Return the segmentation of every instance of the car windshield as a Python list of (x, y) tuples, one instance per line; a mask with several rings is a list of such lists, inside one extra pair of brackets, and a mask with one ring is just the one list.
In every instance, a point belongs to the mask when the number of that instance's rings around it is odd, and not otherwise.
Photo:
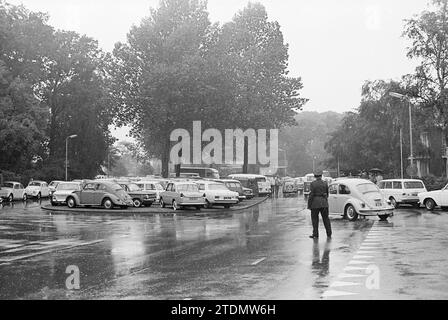
[(221, 184), (209, 184), (209, 190), (228, 190), (228, 189), (225, 185)]
[(80, 190), (80, 184), (76, 183), (59, 183), (57, 187), (57, 190)]
[(364, 194), (372, 192), (379, 192), (379, 190), (377, 186), (373, 184), (367, 183), (363, 184), (361, 184), (357, 185), (357, 189), (362, 193)]
[(28, 186), (41, 186), (41, 183), (39, 182), (30, 182)]
[(137, 184), (129, 183), (131, 184), (127, 184), (127, 186), (130, 192), (139, 191), (141, 191), (141, 189)]
[(10, 183), (6, 182), (1, 185), (1, 186), (7, 188), (13, 188), (13, 183)]
[(423, 189), (424, 187), (423, 183), (419, 181), (406, 181), (408, 182), (404, 182), (404, 188), (407, 189)]
[(181, 184), (176, 187), (176, 189), (180, 192), (199, 192), (199, 189), (197, 185), (195, 184)]

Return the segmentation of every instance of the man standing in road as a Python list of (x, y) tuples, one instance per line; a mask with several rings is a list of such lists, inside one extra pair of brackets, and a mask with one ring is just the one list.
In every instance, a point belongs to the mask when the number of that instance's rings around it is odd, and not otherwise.
[(322, 180), (322, 171), (317, 170), (314, 174), (316, 180), (312, 182), (310, 188), (310, 192), (308, 200), (308, 207), (311, 211), (311, 215), (313, 228), (313, 234), (309, 237), (314, 239), (319, 237), (318, 229), (319, 221), (319, 213), (321, 214), (328, 238), (331, 238), (332, 234), (331, 225), (329, 217), (328, 204), (328, 197), (329, 191), (327, 182)]

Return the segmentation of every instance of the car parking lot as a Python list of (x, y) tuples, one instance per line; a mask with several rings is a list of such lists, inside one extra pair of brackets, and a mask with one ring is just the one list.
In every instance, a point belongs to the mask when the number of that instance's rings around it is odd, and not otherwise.
[[(447, 298), (448, 287), (444, 270), (448, 257), (446, 234), (448, 230), (448, 213), (441, 210), (430, 211), (403, 206), (386, 222), (379, 221), (378, 217), (361, 218), (356, 221), (349, 221), (338, 216), (332, 216), (333, 238), (330, 243), (323, 236), (315, 242), (307, 237), (311, 231), (311, 222), (304, 198), (298, 196), (268, 200), (245, 210), (212, 209), (216, 214), (191, 210), (144, 215), (101, 213), (94, 209), (79, 213), (45, 211), (41, 207), (49, 204), (48, 200), (5, 203), (0, 207), (0, 298), (51, 299), (135, 298), (162, 299), (207, 299), (214, 298), (237, 299), (417, 299)], [(65, 272), (74, 266), (80, 270), (80, 289), (69, 290), (66, 286), (66, 281), (70, 274)]]

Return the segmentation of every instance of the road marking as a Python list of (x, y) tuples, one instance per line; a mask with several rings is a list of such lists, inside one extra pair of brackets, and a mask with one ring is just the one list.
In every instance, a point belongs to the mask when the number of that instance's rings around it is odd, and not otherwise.
[(344, 291), (328, 290), (322, 294), (322, 297), (333, 297), (340, 296), (355, 295), (360, 293), (358, 293), (348, 292)]
[(250, 264), (253, 266), (254, 266), (258, 264), (266, 259), (266, 257), (262, 258), (257, 260)]
[(336, 281), (329, 286), (331, 287), (336, 287), (349, 286), (353, 286), (362, 285), (361, 283), (353, 282)]
[(356, 260), (352, 260), (347, 264), (368, 264), (372, 262), (366, 261)]
[(8, 259), (0, 259), (0, 265), (1, 265), (19, 260), (21, 260), (37, 256), (46, 254), (70, 249), (94, 244), (105, 241), (102, 239), (103, 240), (99, 240), (88, 242), (72, 245), (67, 247), (63, 247), (52, 250), (46, 250), (26, 255), (18, 256)]
[(363, 270), (367, 270), (367, 267), (360, 267), (348, 266), (346, 267), (342, 270), (347, 271)]
[(372, 258), (375, 256), (361, 255), (356, 255), (352, 258), (355, 259), (367, 259)]
[(361, 277), (365, 277), (368, 275), (362, 274), (352, 274), (342, 273), (337, 276), (340, 278), (350, 278)]

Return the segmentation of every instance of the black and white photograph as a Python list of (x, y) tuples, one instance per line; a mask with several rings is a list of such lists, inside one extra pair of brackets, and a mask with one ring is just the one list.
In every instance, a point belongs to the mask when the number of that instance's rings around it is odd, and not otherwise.
[(164, 319), (253, 316), (280, 320), (281, 301), (337, 301), (448, 300), (448, 28), (448, 0), (15, 0), (0, 0), (0, 300), (135, 300), (173, 302), (164, 307)]

